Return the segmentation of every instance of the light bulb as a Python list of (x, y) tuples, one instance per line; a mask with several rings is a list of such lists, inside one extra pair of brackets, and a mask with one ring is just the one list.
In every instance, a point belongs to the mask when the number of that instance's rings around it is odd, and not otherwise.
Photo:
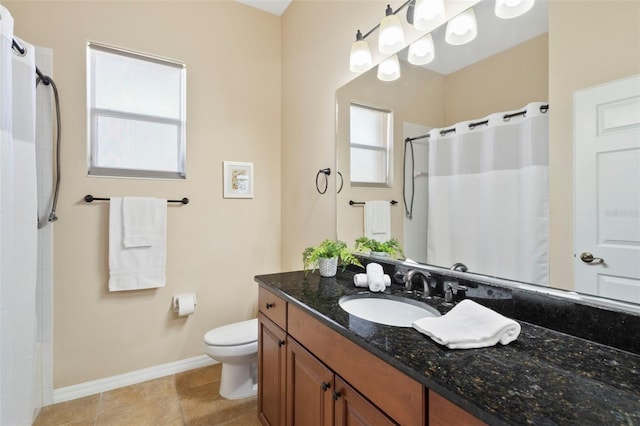
[(411, 64), (418, 65), (424, 65), (430, 63), (435, 57), (435, 52), (433, 40), (431, 33), (419, 39), (410, 45), (408, 55), (408, 60)]
[(378, 42), (379, 52), (387, 54), (394, 53), (400, 50), (406, 46), (406, 42), (404, 32), (400, 20), (393, 12), (390, 6), (388, 4), (386, 11), (386, 15), (382, 20), (380, 24), (379, 35), (379, 44)]
[(435, 28), (445, 21), (445, 9), (444, 0), (416, 0), (414, 8), (414, 20), (413, 24), (415, 28), (422, 31), (427, 30), (431, 30)]
[(392, 81), (396, 80), (400, 77), (401, 73), (399, 61), (398, 56), (394, 54), (380, 63), (378, 66), (377, 74), (377, 78), (382, 81)]
[(357, 31), (356, 40), (352, 46), (350, 56), (350, 70), (353, 72), (362, 72), (368, 70), (372, 65), (372, 57), (368, 43), (364, 39), (360, 31)]
[(508, 19), (517, 17), (527, 12), (533, 7), (535, 0), (496, 0), (494, 12), (495, 11), (496, 16), (504, 19)]
[(448, 44), (455, 45), (460, 45), (465, 44), (473, 40), (477, 34), (477, 24), (473, 8), (470, 8), (456, 16), (447, 23), (446, 29), (445, 40)]

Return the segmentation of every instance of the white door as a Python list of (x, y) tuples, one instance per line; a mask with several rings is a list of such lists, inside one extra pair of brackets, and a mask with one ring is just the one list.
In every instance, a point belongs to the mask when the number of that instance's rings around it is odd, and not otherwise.
[(575, 204), (574, 217), (575, 235), (574, 256), (576, 291), (640, 304), (640, 75), (574, 92), (574, 136), (575, 170), (574, 182)]

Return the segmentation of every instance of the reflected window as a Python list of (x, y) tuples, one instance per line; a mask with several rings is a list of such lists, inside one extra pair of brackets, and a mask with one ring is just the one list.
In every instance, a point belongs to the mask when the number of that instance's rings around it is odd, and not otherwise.
[(87, 49), (87, 104), (89, 163), (89, 175), (156, 178), (185, 178), (186, 76), (186, 67), (182, 63), (90, 42)]
[(369, 186), (388, 187), (390, 183), (390, 158), (392, 135), (392, 112), (385, 110), (357, 104), (350, 104), (350, 181), (352, 186)]

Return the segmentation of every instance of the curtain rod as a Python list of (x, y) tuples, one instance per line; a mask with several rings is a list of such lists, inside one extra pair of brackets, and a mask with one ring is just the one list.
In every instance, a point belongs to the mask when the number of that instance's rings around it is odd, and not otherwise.
[[(93, 195), (89, 194), (84, 196), (84, 198), (83, 198), (85, 202), (90, 203), (94, 201), (110, 201), (110, 198), (106, 197), (94, 197)], [(190, 200), (186, 197), (179, 200), (172, 200), (170, 199), (166, 201), (169, 203), (176, 203), (189, 204)]]
[[(503, 115), (503, 120), (507, 121), (511, 118), (522, 115), (526, 115), (527, 110), (523, 110), (518, 112)], [(487, 120), (484, 120), (476, 122), (472, 122), (468, 124), (469, 129), (473, 129), (480, 125), (487, 125), (489, 122), (488, 118)], [(410, 142), (421, 139), (430, 137), (429, 133), (422, 135), (410, 138), (406, 138), (404, 142)], [(440, 130), (440, 135), (443, 136), (448, 133), (455, 132), (455, 127), (447, 129)], [(549, 108), (549, 104), (539, 106), (542, 113), (546, 113)]]

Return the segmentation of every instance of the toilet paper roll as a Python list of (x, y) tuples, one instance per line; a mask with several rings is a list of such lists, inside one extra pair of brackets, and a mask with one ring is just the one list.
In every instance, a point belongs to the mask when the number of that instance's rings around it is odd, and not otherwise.
[(183, 295), (175, 297), (175, 305), (177, 305), (177, 310), (178, 316), (185, 316), (193, 314), (195, 312), (195, 308), (196, 302), (195, 295), (191, 294), (192, 295)]

